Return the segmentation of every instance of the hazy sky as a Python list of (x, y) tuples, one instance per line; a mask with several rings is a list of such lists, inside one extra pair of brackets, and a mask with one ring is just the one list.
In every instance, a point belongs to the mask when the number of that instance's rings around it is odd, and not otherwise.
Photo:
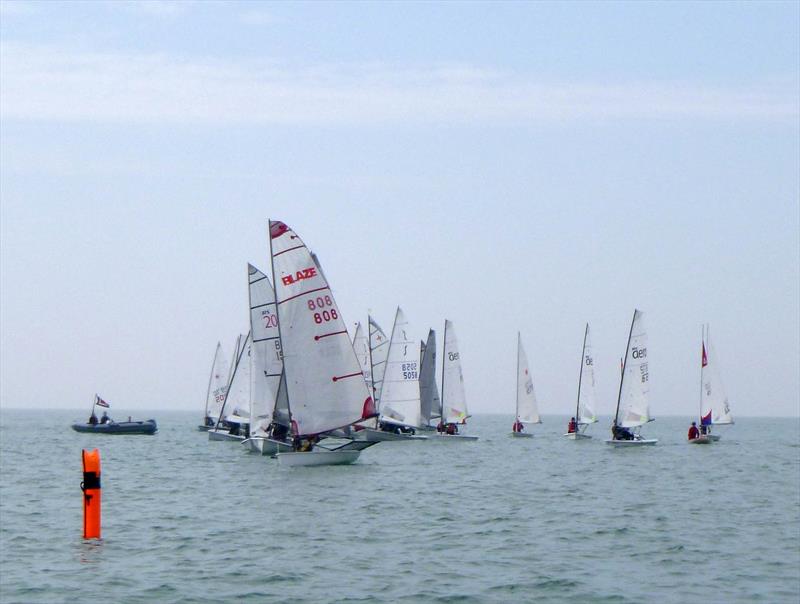
[(616, 403), (619, 367), (634, 307), (647, 314), (653, 416), (698, 413), (700, 324), (709, 321), (734, 415), (798, 415), (800, 384), (800, 3), (781, 3), (279, 3), (63, 3), (2, 2), (0, 17), (0, 243), (0, 406), (87, 407), (97, 391), (117, 409), (202, 409), (212, 355), (219, 339), (230, 355), (236, 333), (247, 331), (247, 262), (269, 272), (267, 219), (285, 220), (317, 252), (349, 326), (372, 312), (388, 333), (399, 303), (419, 337), (451, 318), (459, 337), (470, 410), (514, 414), (516, 332), (521, 330), (543, 413), (569, 413), (574, 408), (584, 323), (593, 329), (600, 413), (610, 414)]

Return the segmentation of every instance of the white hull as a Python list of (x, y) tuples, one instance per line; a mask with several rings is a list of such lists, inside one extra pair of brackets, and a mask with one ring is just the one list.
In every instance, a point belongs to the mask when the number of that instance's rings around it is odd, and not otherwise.
[(713, 439), (708, 435), (701, 435), (696, 438), (688, 440), (688, 444), (709, 444), (713, 442)]
[(242, 445), (251, 452), (259, 453), (262, 455), (273, 455), (279, 452), (288, 452), (292, 451), (292, 445), (288, 443), (277, 441), (263, 437), (253, 437), (242, 441)]
[(242, 441), (246, 438), (242, 435), (233, 435), (226, 431), (222, 431), (208, 430), (208, 436), (210, 441)]
[(345, 465), (354, 463), (360, 455), (360, 451), (356, 450), (316, 450), (308, 452), (278, 452), (276, 456), (280, 465), (286, 467), (341, 465)]
[(420, 435), (416, 435), (401, 433), (388, 432), (371, 428), (367, 428), (356, 433), (352, 438), (357, 441), (376, 442), (399, 441), (424, 440), (428, 439), (428, 436)]
[(565, 433), (563, 436), (570, 440), (576, 440), (591, 439), (593, 436), (582, 433), (575, 432), (573, 433)]
[(519, 432), (513, 432), (513, 430), (510, 434), (511, 437), (518, 438), (532, 438), (533, 434), (531, 433)]
[(472, 441), (476, 441), (480, 438), (478, 436), (466, 435), (461, 434), (449, 435), (445, 433), (437, 433), (436, 436), (441, 440), (451, 440)]
[(604, 441), (608, 444), (618, 448), (631, 447), (654, 445), (658, 442), (658, 439), (647, 439), (625, 440), (620, 440), (608, 439)]

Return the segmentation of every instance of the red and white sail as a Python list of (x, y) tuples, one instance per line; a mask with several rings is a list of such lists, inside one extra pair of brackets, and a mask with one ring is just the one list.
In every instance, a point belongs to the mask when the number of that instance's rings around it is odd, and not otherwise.
[(341, 314), (324, 274), (306, 246), (293, 230), (282, 222), (270, 221), (271, 251), (287, 392), (294, 434), (303, 436), (317, 434), (346, 426), (375, 415), (375, 408)]
[(723, 384), (715, 351), (710, 336), (710, 327), (705, 325), (701, 353), (701, 423), (706, 425), (715, 424), (733, 424), (734, 420), (731, 414), (728, 398)]

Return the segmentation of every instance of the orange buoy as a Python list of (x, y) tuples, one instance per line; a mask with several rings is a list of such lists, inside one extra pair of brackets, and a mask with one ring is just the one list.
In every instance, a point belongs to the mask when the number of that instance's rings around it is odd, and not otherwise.
[(90, 451), (82, 449), (83, 471), (83, 481), (80, 486), (84, 494), (84, 526), (83, 537), (87, 539), (101, 537), (101, 484), (100, 480), (101, 470), (100, 452), (96, 448)]

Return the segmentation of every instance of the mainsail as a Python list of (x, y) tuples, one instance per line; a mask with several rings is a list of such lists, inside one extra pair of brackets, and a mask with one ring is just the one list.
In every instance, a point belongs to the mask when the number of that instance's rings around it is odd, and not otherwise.
[(267, 276), (255, 267), (248, 264), (250, 319), (252, 339), (251, 350), (250, 429), (250, 436), (265, 436), (272, 418), (283, 367), (274, 290)]
[(348, 426), (358, 421), (375, 415), (374, 403), (363, 378), (363, 374), (349, 338), (345, 324), (324, 274), (304, 243), (288, 226), (281, 222), (269, 221), (272, 264), (275, 283), (287, 394), (292, 420), (292, 430), (295, 435), (308, 436)]
[(241, 423), (248, 421), (251, 390), (251, 334), (248, 333), (241, 346), (224, 402), (220, 414), (220, 420), (230, 421)]
[(728, 399), (721, 377), (715, 352), (710, 336), (710, 327), (705, 325), (702, 341), (701, 362), (701, 410), (700, 419), (702, 425), (719, 424), (733, 424), (734, 420), (731, 414)]
[(371, 392), (377, 406), (379, 406), (380, 400), (380, 393), (382, 386), (385, 371), (389, 345), (389, 340), (382, 329), (372, 317), (368, 317), (369, 331), (369, 341), (371, 365), (372, 385)]
[(650, 421), (648, 400), (649, 396), (649, 374), (647, 356), (647, 340), (642, 311), (635, 310), (631, 326), (626, 354), (624, 361), (615, 420), (619, 426), (631, 428), (640, 426)]
[(216, 349), (209, 379), (204, 417), (216, 418), (220, 415), (221, 408), (226, 396), (229, 377), (229, 367), (220, 343), (218, 342)]
[(442, 409), (442, 422), (447, 423), (465, 423), (468, 416), (460, 357), (456, 336), (451, 321), (445, 320), (442, 383), (442, 395), (441, 399)]
[(402, 310), (398, 306), (391, 336), (381, 391), (379, 408), (381, 421), (405, 426), (416, 427), (421, 426), (420, 404), (419, 361), (420, 355), (419, 344), (408, 334), (408, 323)]
[(516, 407), (516, 418), (523, 423), (541, 423), (541, 420), (531, 374), (530, 375), (528, 360), (522, 343), (520, 334), (518, 332), (517, 394)]
[(597, 422), (597, 417), (595, 413), (595, 378), (593, 354), (590, 338), (590, 330), (588, 322), (586, 325), (580, 374), (579, 379), (576, 421), (579, 424), (588, 424)]
[(421, 419), (424, 424), (429, 424), (431, 420), (440, 417), (440, 403), (435, 375), (436, 367), (436, 335), (434, 330), (430, 328), (426, 343), (421, 343), (421, 360), (419, 384), (420, 386), (420, 398), (421, 402), (420, 409)]

